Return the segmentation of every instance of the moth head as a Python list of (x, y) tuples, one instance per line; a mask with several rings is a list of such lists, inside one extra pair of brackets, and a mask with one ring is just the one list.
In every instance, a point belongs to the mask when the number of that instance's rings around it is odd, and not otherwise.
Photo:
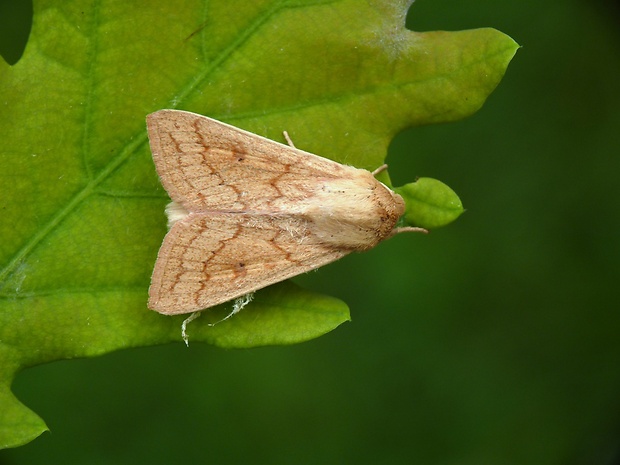
[(378, 185), (375, 190), (376, 208), (377, 213), (381, 218), (381, 225), (377, 231), (380, 241), (390, 236), (396, 224), (405, 211), (405, 202), (401, 196), (382, 183), (377, 181)]

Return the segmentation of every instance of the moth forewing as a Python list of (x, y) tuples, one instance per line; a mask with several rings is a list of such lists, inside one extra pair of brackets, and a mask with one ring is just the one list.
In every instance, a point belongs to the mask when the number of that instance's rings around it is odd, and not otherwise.
[(147, 126), (154, 162), (162, 184), (172, 199), (190, 211), (210, 210), (219, 211), (233, 211), (266, 210), (280, 203), (285, 203), (289, 209), (291, 203), (303, 201), (318, 178), (346, 177), (345, 173), (353, 168), (276, 142), (207, 117), (183, 111), (171, 110), (161, 110), (147, 116)]
[(295, 217), (277, 216), (265, 217), (261, 214), (237, 214), (225, 213), (209, 216), (190, 213), (186, 218), (176, 223), (165, 237), (155, 267), (149, 292), (149, 307), (165, 314), (187, 313), (207, 308), (236, 298), (272, 284), (319, 267), (336, 260), (351, 252), (324, 244), (309, 232), (307, 223)]
[(168, 207), (170, 229), (158, 254), (149, 291), (149, 308), (165, 314), (181, 314), (209, 308), (334, 261), (353, 251), (368, 250), (393, 233), (394, 228), (404, 209), (403, 199), (373, 177), (372, 173), (335, 162), (279, 143), (200, 115), (176, 110), (162, 110), (147, 116), (147, 125), (154, 162), (163, 185), (176, 205)]

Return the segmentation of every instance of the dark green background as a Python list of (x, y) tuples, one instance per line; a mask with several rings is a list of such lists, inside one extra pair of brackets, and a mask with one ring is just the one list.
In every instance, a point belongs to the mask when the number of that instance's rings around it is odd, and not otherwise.
[[(409, 12), (412, 30), (457, 30), (491, 25), (523, 44), (502, 83), (477, 116), (454, 124), (412, 129), (396, 137), (388, 162), (396, 186), (419, 176), (433, 176), (446, 182), (460, 194), (468, 212), (453, 225), (423, 238), (402, 235), (365, 254), (352, 256), (297, 281), (309, 287), (341, 297), (351, 305), (353, 321), (320, 339), (297, 346), (241, 351), (226, 351), (195, 343), (188, 349), (182, 344), (120, 352), (94, 359), (59, 362), (20, 373), (13, 388), (21, 400), (46, 420), (52, 431), (21, 448), (0, 452), (2, 464), (56, 463), (121, 464), (147, 463), (358, 464), (619, 464), (620, 394), (620, 246), (619, 242), (620, 110), (620, 15), (614, 3), (588, 0), (523, 0), (519, 2), (419, 0)], [(5, 44), (17, 36), (0, 22), (0, 39)], [(17, 23), (1, 9), (1, 22)]]

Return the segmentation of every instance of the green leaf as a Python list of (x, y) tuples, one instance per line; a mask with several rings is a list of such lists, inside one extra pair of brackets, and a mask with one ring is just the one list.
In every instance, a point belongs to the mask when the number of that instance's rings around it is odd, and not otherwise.
[(406, 210), (403, 218), (407, 225), (421, 227), (428, 229), (435, 229), (446, 225), (457, 219), (464, 211), (461, 200), (453, 190), (440, 181), (430, 178), (420, 178), (415, 182), (393, 189), (402, 196), (406, 203)]
[[(14, 399), (8, 388), (17, 370), (54, 360), (98, 355), (118, 349), (179, 341), (182, 318), (162, 316), (145, 308), (151, 271), (166, 228), (163, 207), (169, 201), (155, 174), (145, 131), (145, 115), (160, 108), (179, 108), (207, 115), (280, 141), (286, 129), (299, 148), (370, 170), (382, 165), (391, 137), (406, 126), (456, 120), (474, 113), (498, 83), (517, 47), (512, 39), (492, 29), (457, 32), (414, 33), (403, 26), (410, 1), (278, 0), (239, 3), (226, 0), (183, 0), (176, 2), (92, 2), (35, 0), (32, 34), (22, 59), (14, 67), (0, 62), (0, 118), (3, 140), (0, 150), (0, 188), (2, 195), (2, 239), (0, 247), (0, 394), (0, 447), (22, 445), (46, 429), (41, 419)], [(223, 306), (188, 326), (191, 342), (204, 341), (228, 348), (301, 342), (324, 334), (350, 318), (344, 303), (285, 283), (258, 292), (254, 302), (232, 318), (212, 327), (207, 324), (225, 317), (231, 306)]]

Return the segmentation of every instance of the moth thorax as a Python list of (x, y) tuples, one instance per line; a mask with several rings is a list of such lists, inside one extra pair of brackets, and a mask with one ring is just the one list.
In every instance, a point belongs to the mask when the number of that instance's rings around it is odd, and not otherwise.
[(320, 241), (336, 247), (359, 251), (367, 250), (375, 246), (390, 235), (399, 218), (404, 212), (404, 203), (401, 197), (376, 180), (370, 173), (366, 172), (368, 176), (352, 185), (346, 180), (331, 181), (328, 186), (324, 186), (323, 192), (329, 192), (308, 213), (315, 226), (315, 234)]

